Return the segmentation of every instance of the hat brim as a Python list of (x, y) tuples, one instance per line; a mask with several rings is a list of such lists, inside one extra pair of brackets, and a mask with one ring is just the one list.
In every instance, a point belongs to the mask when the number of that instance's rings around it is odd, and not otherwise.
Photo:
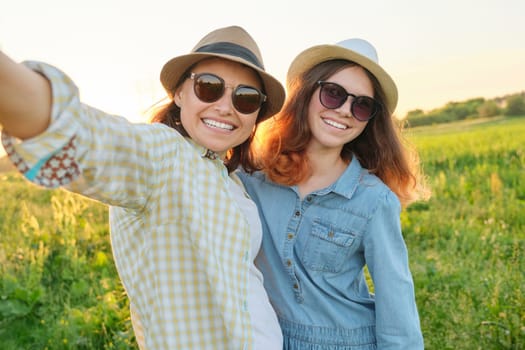
[(203, 53), (197, 52), (194, 53), (178, 56), (171, 59), (164, 65), (161, 71), (160, 78), (162, 84), (170, 98), (173, 98), (173, 94), (179, 81), (188, 68), (206, 58), (221, 58), (242, 64), (255, 70), (260, 77), (264, 86), (264, 92), (267, 96), (265, 114), (261, 115), (259, 121), (265, 120), (280, 111), (285, 99), (285, 91), (281, 83), (275, 78), (259, 67), (239, 57), (216, 53)]
[(326, 61), (340, 59), (351, 61), (360, 65), (372, 73), (376, 78), (381, 86), (386, 97), (386, 106), (390, 114), (394, 113), (398, 100), (398, 91), (395, 83), (387, 72), (375, 62), (366, 57), (348, 49), (337, 45), (318, 45), (305, 50), (298, 55), (292, 62), (287, 74), (287, 85), (301, 75), (318, 64)]

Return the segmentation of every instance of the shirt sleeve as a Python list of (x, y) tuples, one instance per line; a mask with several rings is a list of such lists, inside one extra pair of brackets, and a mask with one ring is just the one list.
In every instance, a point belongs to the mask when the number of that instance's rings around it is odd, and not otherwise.
[(376, 308), (376, 333), (378, 349), (397, 349), (401, 350), (424, 349), (423, 340), (415, 298), (413, 280), (409, 269), (407, 249), (401, 232), (400, 217), (400, 204), (397, 198), (392, 192), (388, 191), (381, 201), (370, 222), (369, 234), (364, 239), (366, 260), (374, 285)]
[[(156, 178), (157, 170), (162, 164), (162, 160), (168, 158), (162, 145), (169, 144), (166, 139), (180, 134), (160, 124), (134, 124), (121, 117), (110, 115), (80, 102), (78, 89), (69, 77), (55, 67), (39, 62), (23, 62), (27, 66), (45, 76), (51, 83), (53, 100), (51, 122), (47, 130), (34, 138), (22, 141), (2, 132), (2, 142), (11, 161), (26, 178), (39, 185), (51, 188), (63, 186), (70, 190), (111, 205), (132, 208), (140, 208), (144, 206)], [(176, 147), (172, 147), (171, 151), (176, 151)]]

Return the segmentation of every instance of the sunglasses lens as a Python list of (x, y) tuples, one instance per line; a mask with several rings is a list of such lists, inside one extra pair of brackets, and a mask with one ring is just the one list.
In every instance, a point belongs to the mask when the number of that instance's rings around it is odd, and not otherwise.
[(366, 96), (357, 96), (352, 102), (351, 109), (352, 113), (356, 119), (362, 121), (366, 121), (370, 119), (376, 114), (377, 108), (375, 101), (371, 98)]
[(257, 89), (247, 86), (243, 86), (241, 85), (235, 89), (232, 99), (233, 99), (233, 104), (237, 111), (244, 114), (248, 114), (252, 113), (256, 111), (260, 108), (262, 101), (262, 95)]
[(219, 77), (209, 74), (202, 74), (195, 77), (194, 83), (194, 90), (195, 94), (201, 101), (209, 103), (216, 101), (222, 96), (224, 89), (224, 83)]
[(346, 101), (347, 95), (345, 90), (340, 86), (336, 84), (326, 83), (321, 86), (320, 95), (320, 102), (327, 108), (331, 109), (335, 109), (339, 107)]

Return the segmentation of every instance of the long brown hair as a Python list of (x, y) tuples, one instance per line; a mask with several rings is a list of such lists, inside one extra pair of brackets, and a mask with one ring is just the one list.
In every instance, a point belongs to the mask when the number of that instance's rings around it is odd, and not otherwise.
[[(255, 156), (250, 146), (255, 136), (256, 131), (261, 119), (261, 116), (265, 115), (266, 105), (263, 103), (259, 111), (254, 129), (247, 140), (231, 149), (227, 153), (224, 163), (230, 174), (240, 166), (249, 173), (259, 169), (256, 165)], [(185, 137), (190, 137), (182, 124), (180, 114), (181, 110), (172, 99), (170, 101), (162, 105), (152, 108), (150, 122), (155, 123), (162, 123), (176, 130)], [(184, 81), (189, 78), (191, 71), (200, 61), (187, 69), (175, 86), (174, 91), (177, 90)], [(265, 89), (260, 78), (263, 92), (265, 94)]]
[[(312, 137), (307, 118), (309, 103), (318, 86), (317, 81), (327, 79), (342, 69), (357, 64), (344, 60), (330, 60), (317, 65), (288, 85), (288, 97), (281, 112), (265, 123), (261, 131), (264, 142), (260, 143), (260, 160), (265, 172), (272, 181), (285, 185), (297, 185), (311, 174), (306, 148)], [(355, 139), (344, 145), (341, 152), (341, 157), (349, 162), (354, 155), (364, 168), (381, 179), (396, 194), (403, 205), (407, 205), (418, 198), (427, 198), (428, 192), (423, 182), (417, 154), (402, 138), (400, 126), (394, 122), (385, 105), (385, 96), (381, 87), (376, 78), (365, 69), (374, 89), (374, 97), (382, 106), (380, 113), (370, 120), (361, 134)]]

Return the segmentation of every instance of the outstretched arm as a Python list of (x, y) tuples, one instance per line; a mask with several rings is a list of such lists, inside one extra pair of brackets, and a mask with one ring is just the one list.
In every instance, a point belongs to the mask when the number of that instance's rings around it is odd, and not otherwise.
[(51, 96), (51, 87), (49, 81), (41, 75), (22, 65), (15, 62), (2, 52), (0, 50), (0, 124), (6, 132), (12, 136), (22, 139), (26, 139), (31, 138), (45, 131), (50, 122), (52, 97)]

